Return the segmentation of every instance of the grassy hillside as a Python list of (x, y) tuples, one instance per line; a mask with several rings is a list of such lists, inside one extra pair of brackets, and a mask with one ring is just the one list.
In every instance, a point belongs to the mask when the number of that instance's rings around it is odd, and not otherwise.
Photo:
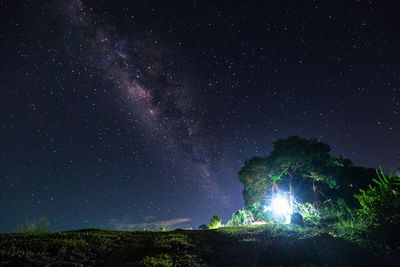
[(331, 233), (320, 231), (310, 228), (305, 228), (288, 225), (275, 225), (228, 227), (212, 230), (195, 231), (191, 230), (179, 230), (168, 232), (159, 232), (141, 231), (131, 232), (98, 230), (94, 229), (55, 233), (33, 234), (6, 234), (0, 235), (0, 265), (12, 265), (41, 266), (45, 265), (94, 266), (232, 266), (345, 266), (397, 265), (395, 260), (362, 248), (347, 240), (342, 239)]

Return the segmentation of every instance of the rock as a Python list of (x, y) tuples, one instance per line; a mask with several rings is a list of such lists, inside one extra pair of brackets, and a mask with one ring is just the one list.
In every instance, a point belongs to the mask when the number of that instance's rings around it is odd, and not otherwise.
[(293, 213), (291, 216), (291, 222), (292, 224), (296, 224), (302, 226), (303, 226), (303, 218), (301, 214), (299, 213)]

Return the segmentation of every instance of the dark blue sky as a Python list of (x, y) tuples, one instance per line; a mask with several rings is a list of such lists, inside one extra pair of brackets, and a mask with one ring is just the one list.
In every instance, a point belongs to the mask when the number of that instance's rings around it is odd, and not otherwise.
[(393, 169), (400, 166), (400, 25), (399, 4), (395, 1), (337, 1), (330, 3), (311, 1), (241, 4), (218, 1), (212, 3), (181, 1), (5, 1), (1, 1), (0, 56), (0, 232), (15, 231), (25, 218), (48, 217), (52, 231), (92, 227), (127, 229), (166, 226), (196, 228), (214, 215), (219, 215), (225, 223), (243, 204), (237, 174), (246, 158), (268, 155), (275, 140), (292, 135), (318, 139), (329, 144), (333, 153), (350, 159), (357, 165)]

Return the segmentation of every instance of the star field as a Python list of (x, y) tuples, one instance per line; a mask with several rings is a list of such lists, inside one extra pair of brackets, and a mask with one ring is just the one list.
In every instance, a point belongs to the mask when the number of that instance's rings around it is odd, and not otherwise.
[(176, 227), (197, 227), (214, 215), (221, 216), (224, 224), (243, 204), (237, 173), (247, 158), (267, 155), (276, 139), (294, 135), (318, 139), (329, 144), (333, 154), (349, 158), (357, 165), (376, 168), (382, 165), (387, 172), (400, 166), (400, 33), (400, 11), (396, 1), (337, 1), (330, 3), (311, 1), (243, 4), (219, 1), (213, 3), (180, 1), (112, 1), (51, 0), (47, 1), (1, 1), (0, 56), (0, 214), (0, 232), (14, 231), (25, 218), (48, 217), (52, 231), (92, 227), (114, 228), (166, 224)]

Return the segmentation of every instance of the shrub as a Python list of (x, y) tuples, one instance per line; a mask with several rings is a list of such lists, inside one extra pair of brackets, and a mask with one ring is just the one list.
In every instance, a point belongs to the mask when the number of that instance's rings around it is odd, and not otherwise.
[(211, 219), (210, 223), (206, 226), (208, 226), (208, 229), (214, 229), (218, 228), (221, 224), (221, 220), (218, 216), (214, 215)]
[(253, 222), (256, 221), (252, 212), (246, 209), (242, 209), (232, 215), (232, 219), (228, 221), (227, 225), (229, 226), (244, 225), (249, 225)]
[(303, 204), (303, 203), (296, 202), (296, 206), (298, 211), (301, 215), (303, 218), (304, 223), (314, 225), (318, 223), (321, 217), (320, 215), (320, 211), (317, 206), (318, 205), (307, 202)]
[(344, 199), (339, 199), (335, 202), (328, 198), (318, 210), (319, 216), (317, 220), (318, 224), (323, 225), (332, 225), (334, 224), (339, 227), (353, 227), (355, 223), (356, 219), (353, 214), (353, 212), (348, 206)]
[(367, 224), (376, 227), (380, 225), (396, 225), (400, 224), (400, 176), (394, 176), (395, 171), (391, 172), (388, 177), (385, 176), (381, 168), (377, 173), (379, 179), (372, 179), (376, 186), (369, 185), (369, 190), (360, 190), (360, 194), (355, 195), (361, 205), (361, 209), (357, 209), (357, 213), (362, 221)]

